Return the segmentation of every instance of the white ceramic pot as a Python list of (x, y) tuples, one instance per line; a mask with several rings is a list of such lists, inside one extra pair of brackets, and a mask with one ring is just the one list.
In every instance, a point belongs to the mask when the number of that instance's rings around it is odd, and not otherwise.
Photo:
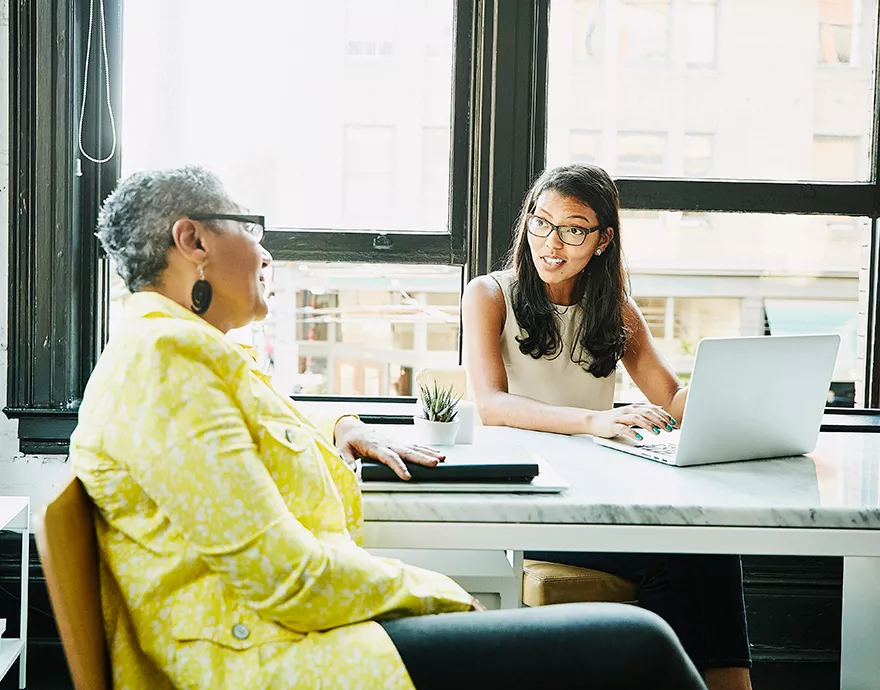
[(438, 422), (430, 421), (415, 415), (414, 420), (416, 442), (422, 444), (431, 446), (438, 445), (451, 445), (455, 444), (457, 434), (460, 426), (460, 422), (457, 418), (451, 422)]
[(477, 415), (475, 403), (470, 401), (460, 400), (457, 406), (457, 413), (456, 418), (460, 423), (459, 429), (455, 443), (458, 444), (472, 444), (474, 440), (474, 431)]

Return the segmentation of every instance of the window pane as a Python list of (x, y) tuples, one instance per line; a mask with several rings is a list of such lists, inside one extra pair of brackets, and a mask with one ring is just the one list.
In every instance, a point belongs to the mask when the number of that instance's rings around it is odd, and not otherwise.
[(449, 189), (447, 164), (450, 152), (450, 141), (448, 128), (440, 127), (423, 127), (422, 134), (421, 202), (420, 207), (422, 224), (426, 227), (437, 228), (445, 228), (448, 215)]
[[(615, 176), (779, 180), (869, 180), (871, 175), (870, 142), (877, 119), (873, 93), (878, 0), (783, 0), (719, 2), (708, 0), (552, 0), (549, 45), (547, 163), (552, 166), (585, 159), (582, 133), (591, 132), (595, 161)], [(842, 168), (838, 153), (816, 152), (816, 140), (850, 141), (852, 156)], [(693, 162), (694, 135), (703, 138), (699, 163)]]
[[(401, 230), (444, 230), (447, 226), (453, 42), (453, 0), (325, 0), (321, 2), (256, 0), (246, 5), (233, 0), (126, 0), (124, 18), (122, 172), (200, 163), (218, 174), (241, 203), (266, 217), (271, 227)], [(431, 130), (431, 146), (423, 146), (425, 130)], [(429, 198), (430, 212), (423, 211), (423, 198)]]
[(458, 364), (459, 312), (461, 269), (456, 267), (329, 263), (275, 262), (272, 268), (272, 292), (270, 298), (270, 315), (264, 323), (239, 331), (236, 335), (257, 346), (277, 388), (286, 394), (323, 394), (380, 396), (413, 395), (414, 374), (425, 366), (453, 366)]
[[(860, 300), (868, 288), (869, 220), (837, 217), (661, 212), (652, 214), (623, 211), (622, 236), (634, 294), (661, 351), (682, 380), (689, 380), (697, 343), (704, 337), (838, 333), (842, 342), (833, 375), (831, 405), (864, 405), (865, 344), (863, 335), (866, 318), (864, 305)], [(643, 398), (620, 367), (618, 397), (623, 400)]]
[[(449, 367), (459, 364), (459, 322), (462, 269), (457, 267), (326, 263), (274, 262), (270, 269), (269, 315), (264, 322), (230, 332), (231, 338), (255, 347), (262, 370), (272, 375), (274, 386), (286, 394), (366, 396), (413, 396), (414, 374), (424, 367)], [(125, 327), (124, 306), (128, 293), (113, 271), (110, 292), (110, 336)]]

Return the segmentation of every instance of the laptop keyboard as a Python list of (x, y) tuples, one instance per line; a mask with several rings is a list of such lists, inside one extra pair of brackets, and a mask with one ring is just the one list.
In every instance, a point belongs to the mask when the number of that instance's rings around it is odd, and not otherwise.
[(676, 455), (677, 449), (677, 444), (671, 443), (662, 443), (658, 444), (644, 445), (640, 447), (655, 453), (672, 457)]

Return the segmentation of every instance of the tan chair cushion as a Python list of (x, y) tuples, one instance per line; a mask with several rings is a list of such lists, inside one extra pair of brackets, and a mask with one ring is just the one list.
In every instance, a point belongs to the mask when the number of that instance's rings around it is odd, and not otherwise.
[(631, 602), (637, 599), (638, 589), (636, 584), (623, 578), (599, 571), (556, 563), (526, 559), (524, 563), (523, 594), (523, 603), (529, 606), (537, 606), (563, 603), (586, 602)]
[(80, 481), (74, 477), (43, 510), (42, 519), (37, 528), (37, 544), (47, 587), (75, 690), (109, 690), (112, 684), (101, 607), (98, 551), (92, 503)]

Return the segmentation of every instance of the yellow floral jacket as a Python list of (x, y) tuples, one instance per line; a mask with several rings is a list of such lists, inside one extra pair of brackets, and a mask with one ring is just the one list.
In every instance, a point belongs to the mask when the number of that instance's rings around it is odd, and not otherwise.
[(363, 526), (359, 491), (354, 474), (340, 458), (328, 436), (302, 416), (290, 400), (273, 389), (249, 352), (187, 309), (156, 293), (134, 293), (127, 304), (129, 319), (123, 332), (111, 339), (88, 383), (70, 448), (73, 468), (97, 506), (96, 524), (101, 557), (102, 600), (115, 689), (120, 690), (255, 688), (412, 688), (411, 681), (390, 639), (373, 619), (468, 610), (471, 597), (445, 576), (368, 554), (356, 544)]

